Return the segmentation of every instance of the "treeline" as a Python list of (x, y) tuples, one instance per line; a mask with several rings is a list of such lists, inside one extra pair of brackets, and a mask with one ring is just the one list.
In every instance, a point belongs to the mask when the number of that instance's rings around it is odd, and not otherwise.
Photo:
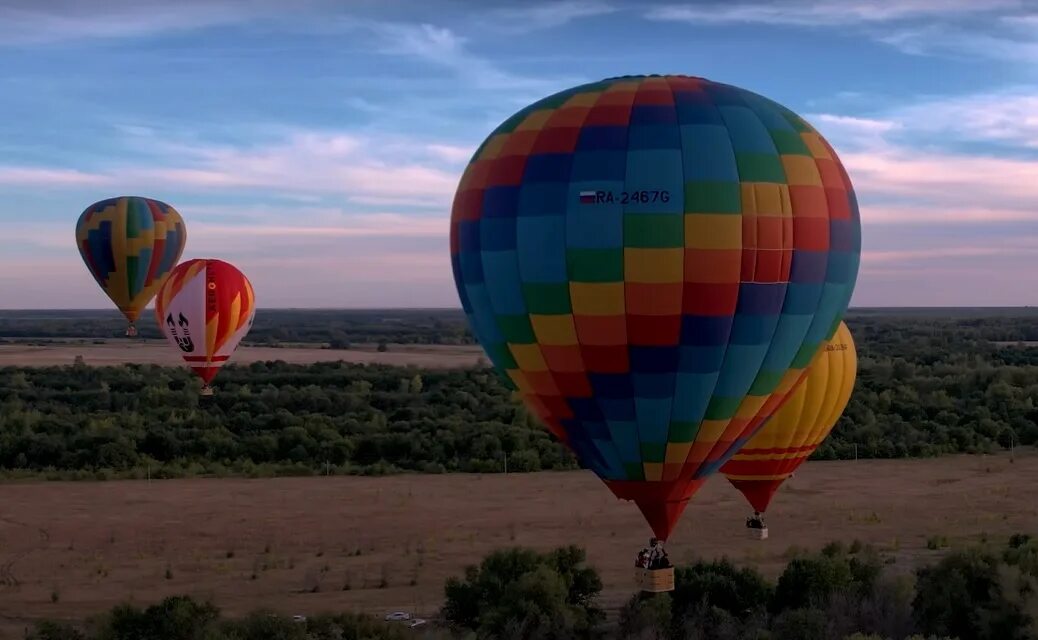
[(140, 365), (99, 368), (76, 366), (56, 368), (0, 369), (0, 468), (46, 472), (53, 477), (176, 476), (199, 474), (294, 475), (315, 473), (470, 472), (495, 472), (507, 465), (510, 472), (573, 468), (574, 461), (487, 370), (428, 370), (331, 362), (302, 366), (275, 362), (225, 368), (219, 376), (215, 397), (200, 398), (197, 379), (185, 369)]
[[(460, 310), (363, 310), (266, 309), (261, 308), (257, 312), (254, 324), (246, 339), (246, 343), (268, 345), (300, 343), (329, 345), (334, 348), (346, 348), (355, 343), (441, 344), (470, 344), (474, 342), (468, 330), (465, 317)], [(124, 337), (126, 320), (116, 312), (92, 310), (49, 311), (0, 311), (0, 340), (51, 339), (68, 339), (101, 340)], [(142, 338), (162, 338), (153, 313), (149, 308), (136, 325)]]
[[(185, 369), (148, 366), (21, 368), (0, 368), (0, 470), (25, 470), (60, 477), (226, 474), (388, 473), (403, 470), (427, 472), (491, 472), (512, 471), (571, 468), (576, 463), (513, 398), (490, 370), (449, 371), (326, 363), (305, 366), (271, 362), (225, 368), (217, 380), (218, 392), (212, 399), (198, 398), (198, 383)], [(860, 314), (849, 321), (859, 350), (859, 376), (851, 401), (831, 436), (814, 455), (819, 459), (931, 456), (959, 452), (990, 452), (1012, 446), (1038, 445), (1038, 345), (1026, 344), (1038, 329), (1037, 317), (922, 317)]]
[(971, 316), (964, 310), (946, 317), (930, 315), (853, 314), (847, 321), (855, 340), (859, 357), (858, 379), (849, 404), (833, 433), (814, 456), (823, 459), (845, 459), (856, 454), (860, 457), (928, 456), (956, 452), (976, 453), (1038, 441), (1038, 314), (1020, 315), (999, 315)]
[[(385, 342), (389, 343), (462, 344), (475, 343), (461, 309), (399, 310), (272, 309), (260, 308), (247, 341), (262, 344), (303, 343), (336, 344)], [(880, 354), (894, 356), (929, 346), (957, 347), (961, 349), (987, 351), (991, 342), (1038, 341), (1038, 308), (902, 308), (880, 309), (856, 308), (848, 311), (846, 318), (857, 339), (864, 339)], [(113, 310), (0, 310), (0, 339), (20, 340), (31, 338), (103, 340), (123, 337), (126, 323), (122, 316)], [(137, 324), (144, 338), (161, 338), (152, 310), (147, 310)]]
[(894, 557), (885, 557), (857, 543), (847, 546), (833, 542), (820, 552), (794, 555), (776, 582), (769, 581), (752, 568), (737, 567), (725, 560), (699, 563), (676, 570), (676, 590), (668, 597), (634, 598), (621, 613), (620, 637), (648, 637), (679, 640), (900, 640), (904, 639), (1033, 640), (1038, 637), (1038, 544), (1027, 535), (1015, 535), (1005, 547), (980, 546), (954, 551), (932, 564), (906, 572), (897, 567)]
[[(603, 584), (597, 572), (586, 564), (584, 550), (571, 546), (544, 553), (518, 548), (496, 551), (445, 584), (445, 601), (438, 622), (415, 629), (425, 638), (576, 639), (647, 638), (666, 640), (1031, 640), (1038, 637), (1038, 544), (1026, 535), (1015, 535), (1001, 548), (985, 545), (955, 551), (910, 573), (891, 566), (897, 562), (859, 544), (830, 544), (818, 553), (795, 553), (776, 582), (771, 581), (752, 568), (738, 567), (725, 559), (699, 562), (676, 569), (675, 591), (667, 594), (637, 594), (623, 607), (617, 622), (608, 623), (598, 603)], [(81, 628), (65, 623), (41, 622), (25, 635), (29, 640), (199, 640), (324, 640), (341, 639), (398, 640), (414, 635), (405, 625), (354, 614), (324, 615), (295, 620), (261, 610), (243, 619), (223, 619), (214, 605), (174, 596), (145, 609), (123, 604)]]

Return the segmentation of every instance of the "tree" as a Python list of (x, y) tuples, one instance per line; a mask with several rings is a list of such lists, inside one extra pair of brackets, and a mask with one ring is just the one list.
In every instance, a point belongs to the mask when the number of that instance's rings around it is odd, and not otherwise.
[(474, 630), (482, 637), (502, 637), (507, 631), (510, 637), (528, 638), (539, 637), (588, 637), (601, 614), (593, 604), (602, 587), (601, 580), (593, 569), (585, 566), (585, 552), (571, 545), (543, 554), (528, 549), (516, 548), (497, 551), (484, 558), (480, 565), (466, 568), (464, 580), (452, 577), (447, 582), (445, 589), (446, 600), (442, 612), (443, 617), (457, 628)]
[(913, 606), (919, 625), (924, 632), (943, 636), (957, 636), (962, 640), (1025, 640), (1033, 637), (1034, 612), (1038, 612), (1038, 584), (1034, 577), (1025, 574), (1017, 567), (1004, 564), (998, 556), (982, 549), (970, 549), (949, 554), (935, 566), (922, 568), (917, 571), (917, 591)]
[(726, 558), (709, 562), (699, 562), (689, 567), (679, 567), (675, 574), (675, 590), (673, 594), (675, 619), (679, 620), (692, 610), (701, 605), (716, 607), (740, 619), (744, 619), (766, 604), (771, 598), (773, 587), (753, 568), (737, 568)]

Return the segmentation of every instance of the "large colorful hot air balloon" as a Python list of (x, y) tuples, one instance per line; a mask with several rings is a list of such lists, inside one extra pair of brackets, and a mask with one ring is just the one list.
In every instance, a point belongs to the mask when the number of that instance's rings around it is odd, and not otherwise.
[(108, 199), (93, 204), (82, 213), (76, 227), (77, 246), (84, 261), (97, 282), (130, 323), (127, 332), (128, 337), (136, 335), (135, 322), (179, 260), (186, 241), (186, 228), (180, 214), (170, 205), (151, 199), (131, 196)]
[(194, 259), (176, 267), (158, 294), (155, 307), (158, 324), (172, 345), (182, 352), (183, 358), (204, 383), (202, 395), (212, 395), (210, 383), (250, 329), (255, 315), (255, 297), (251, 283), (236, 267), (224, 261), (212, 259)]
[(614, 78), (569, 89), (528, 106), (501, 124), (476, 151), (459, 184), (451, 214), (451, 257), (458, 292), (474, 332), (496, 368), (553, 433), (620, 498), (634, 500), (658, 537), (667, 540), (693, 492), (753, 434), (794, 388), (818, 348), (831, 336), (847, 307), (857, 275), (860, 249), (859, 213), (851, 183), (831, 146), (807, 123), (787, 108), (746, 90), (691, 76), (639, 76)]
[(765, 512), (779, 486), (802, 465), (829, 434), (842, 414), (851, 396), (856, 378), (857, 356), (853, 339), (845, 323), (841, 322), (835, 334), (815, 356), (803, 381), (784, 404), (764, 425), (720, 470), (746, 498), (757, 514)]

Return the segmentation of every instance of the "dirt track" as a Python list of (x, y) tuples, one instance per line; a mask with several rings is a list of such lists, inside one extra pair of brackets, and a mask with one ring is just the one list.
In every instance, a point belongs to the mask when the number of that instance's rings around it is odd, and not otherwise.
[[(232, 363), (246, 364), (251, 362), (281, 360), (289, 363), (298, 364), (340, 360), (357, 363), (376, 363), (401, 366), (411, 365), (428, 368), (449, 368), (474, 366), (484, 354), (479, 346), (399, 345), (390, 345), (388, 352), (377, 352), (374, 345), (347, 350), (335, 350), (312, 347), (289, 347), (283, 348), (242, 346), (233, 354)], [(36, 346), (25, 344), (0, 344), (0, 366), (57, 366), (73, 364), (77, 355), (82, 355), (85, 364), (93, 366), (108, 366), (129, 363), (184, 366), (178, 352), (163, 340), (111, 340), (102, 344), (84, 343), (58, 343)]]
[[(171, 593), (189, 593), (212, 598), (231, 614), (268, 606), (290, 614), (359, 608), (376, 613), (402, 608), (429, 615), (440, 605), (444, 580), (492, 549), (515, 544), (544, 548), (569, 543), (583, 544), (605, 580), (605, 602), (614, 606), (630, 595), (630, 564), (648, 532), (633, 504), (617, 502), (590, 472), (496, 475), (402, 476), (383, 478), (208, 479), (93, 483), (0, 483), (0, 582), (14, 577), (19, 586), (0, 586), (0, 630), (18, 638), (26, 620), (42, 617), (80, 617), (106, 609), (125, 598), (146, 604)], [(791, 545), (815, 548), (832, 539), (868, 541), (895, 554), (903, 570), (937, 553), (925, 550), (927, 536), (942, 534), (954, 541), (1026, 531), (1038, 534), (1038, 506), (1031, 488), (1038, 484), (1038, 453), (1018, 453), (1014, 465), (1006, 457), (957, 456), (931, 460), (810, 463), (781, 491), (769, 516), (771, 538), (763, 543), (746, 539), (742, 523), (747, 510), (740, 496), (720, 478), (711, 479), (693, 502), (668, 548), (677, 561), (726, 554), (775, 575)]]

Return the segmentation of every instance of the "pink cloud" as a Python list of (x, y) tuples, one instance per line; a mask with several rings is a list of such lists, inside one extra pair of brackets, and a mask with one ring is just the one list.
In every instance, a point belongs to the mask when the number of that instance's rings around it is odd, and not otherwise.
[(907, 148), (889, 147), (871, 150), (843, 152), (839, 156), (847, 168), (857, 192), (872, 198), (887, 196), (899, 196), (919, 199), (935, 203), (953, 203), (959, 206), (976, 207), (990, 207), (995, 203), (1007, 206), (1031, 205), (1038, 200), (1038, 162), (988, 156), (970, 156), (950, 153), (914, 152)]
[(114, 181), (111, 176), (103, 174), (85, 172), (73, 169), (44, 168), (11, 166), (0, 166), (0, 184), (18, 186), (39, 186), (43, 187), (54, 186), (68, 187), (97, 186), (110, 184)]
[(1035, 210), (1018, 208), (966, 207), (931, 205), (926, 206), (892, 205), (861, 206), (862, 222), (868, 225), (968, 224), (981, 224), (997, 222), (1031, 222), (1038, 220), (1038, 214)]

